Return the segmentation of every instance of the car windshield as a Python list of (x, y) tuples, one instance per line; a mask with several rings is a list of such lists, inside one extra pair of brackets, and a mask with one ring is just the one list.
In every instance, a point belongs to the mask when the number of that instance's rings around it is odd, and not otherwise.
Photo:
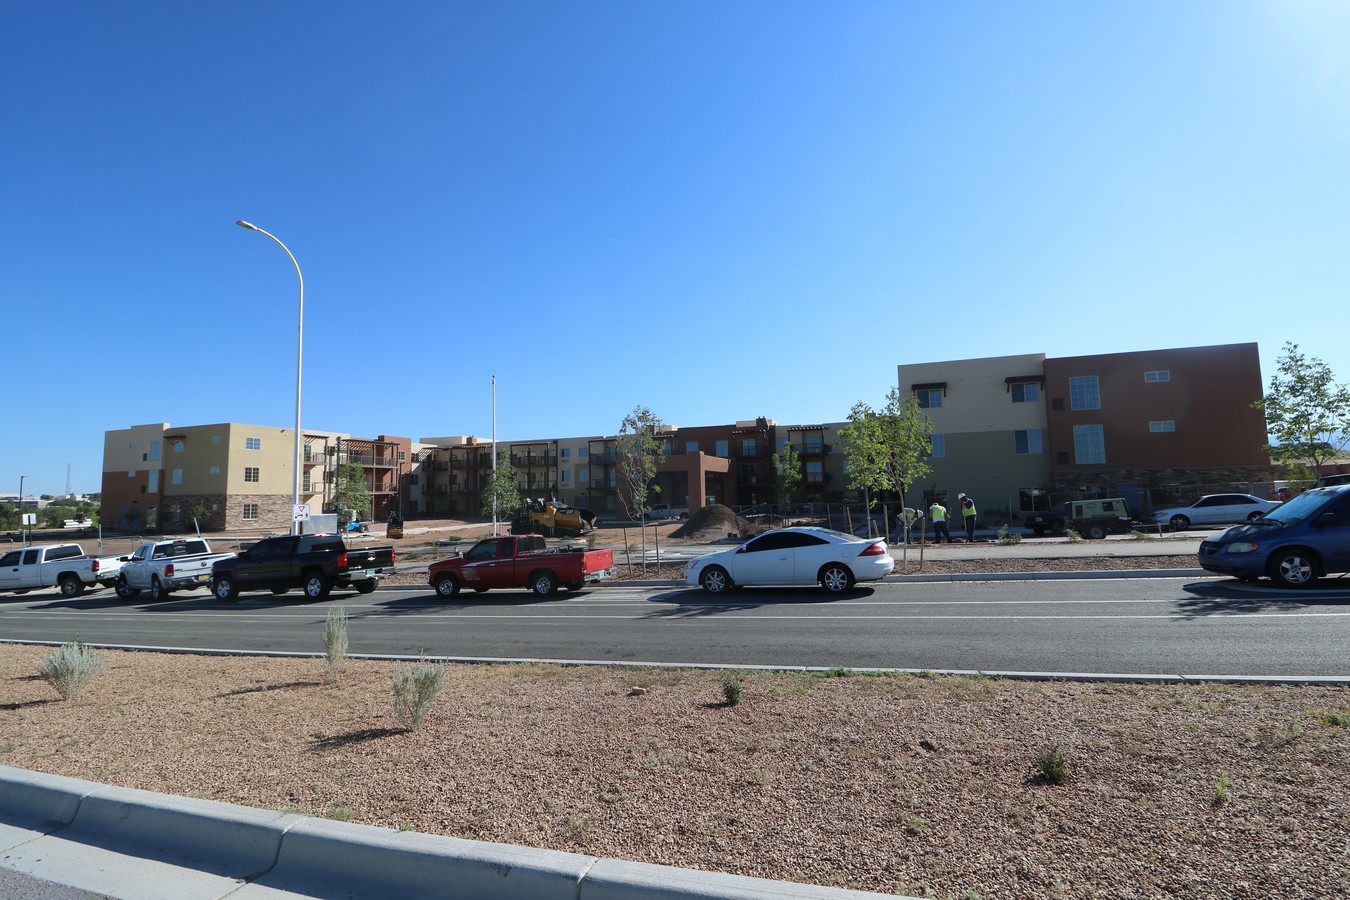
[(1311, 490), (1297, 496), (1283, 504), (1256, 522), (1261, 523), (1283, 525), (1297, 524), (1315, 513), (1336, 496), (1333, 492)]

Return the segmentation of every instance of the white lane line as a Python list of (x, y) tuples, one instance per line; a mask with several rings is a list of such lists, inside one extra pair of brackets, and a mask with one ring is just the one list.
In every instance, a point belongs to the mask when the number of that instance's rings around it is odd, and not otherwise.
[[(1142, 620), (1147, 619), (1203, 621), (1223, 619), (1294, 618), (1350, 618), (1350, 612), (1217, 612), (1201, 614), (1174, 613), (1164, 614), (1004, 615), (948, 615), (926, 614), (892, 615), (759, 615), (753, 610), (727, 609), (716, 615), (695, 611), (642, 616), (601, 614), (523, 613), (510, 614), (478, 612), (465, 610), (426, 614), (392, 612), (379, 618), (383, 620), (438, 620), (462, 622), (466, 619), (494, 619), (527, 622), (544, 620), (571, 621), (610, 620), (661, 623), (778, 622), (782, 621), (841, 622), (938, 620), (956, 621), (1079, 620)], [(322, 617), (311, 614), (276, 613), (262, 616), (236, 613), (185, 613), (160, 615), (155, 621), (172, 622), (218, 618), (244, 622), (275, 622), (279, 619), (321, 621)], [(113, 613), (81, 616), (90, 619), (131, 618), (137, 613)]]

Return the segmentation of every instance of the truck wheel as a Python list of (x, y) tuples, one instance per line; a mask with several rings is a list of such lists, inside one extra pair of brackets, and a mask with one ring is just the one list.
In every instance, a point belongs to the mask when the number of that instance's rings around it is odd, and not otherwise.
[(581, 590), (584, 586), (584, 581), (571, 581), (564, 584), (565, 589), (573, 592)]
[(552, 595), (557, 591), (558, 585), (556, 578), (551, 572), (539, 572), (531, 579), (531, 586), (535, 595), (543, 597)]
[(325, 597), (331, 592), (331, 586), (323, 572), (314, 572), (306, 575), (303, 586), (305, 595), (308, 599), (317, 600)]
[(1103, 540), (1106, 536), (1106, 532), (1104, 527), (1100, 525), (1091, 525), (1086, 528), (1085, 535), (1088, 539), (1095, 540)]
[(169, 591), (164, 588), (158, 577), (152, 577), (151, 584), (148, 593), (148, 598), (152, 601), (157, 602), (168, 598)]
[(79, 596), (84, 592), (85, 586), (78, 576), (70, 573), (64, 575), (59, 579), (58, 586), (62, 596), (68, 598), (74, 598)]
[(436, 582), (435, 587), (437, 594), (442, 597), (452, 597), (458, 594), (460, 590), (460, 585), (457, 579), (452, 575), (447, 574), (439, 577)]
[(1289, 587), (1303, 587), (1313, 584), (1319, 576), (1317, 561), (1310, 554), (1294, 549), (1281, 552), (1273, 557), (1269, 564), (1269, 573), (1272, 580), (1281, 585)]
[(716, 595), (726, 592), (731, 586), (731, 581), (727, 572), (719, 566), (710, 566), (700, 574), (700, 585), (705, 592)]
[(114, 584), (114, 588), (116, 595), (120, 598), (125, 600), (134, 598), (140, 594), (140, 589), (131, 588), (124, 577), (119, 576)]
[(212, 591), (214, 596), (221, 601), (232, 601), (238, 598), (238, 589), (232, 577), (228, 576), (215, 576), (212, 585)]
[(376, 590), (378, 583), (375, 579), (369, 579), (364, 581), (358, 582), (355, 586), (358, 593), (363, 594), (369, 594)]

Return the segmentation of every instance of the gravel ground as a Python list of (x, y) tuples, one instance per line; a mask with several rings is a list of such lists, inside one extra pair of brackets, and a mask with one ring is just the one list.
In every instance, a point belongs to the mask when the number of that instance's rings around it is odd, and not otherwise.
[[(1350, 691), (1337, 687), (1038, 683), (955, 677), (746, 675), (741, 703), (726, 706), (717, 672), (683, 670), (612, 670), (513, 665), (453, 667), (422, 731), (404, 732), (391, 711), (391, 664), (350, 660), (333, 686), (317, 660), (215, 657), (103, 651), (109, 667), (86, 695), (65, 702), (35, 673), (43, 648), (0, 644), (0, 764), (134, 787), (427, 832), (796, 881), (946, 898), (1107, 897), (1342, 897), (1350, 872), (1350, 768), (1345, 757)], [(1055, 786), (1036, 777), (1034, 757), (1056, 746), (1073, 768), (1070, 783)]]
[[(718, 672), (656, 669), (612, 670), (514, 665), (453, 667), (422, 731), (403, 731), (392, 711), (391, 664), (348, 660), (337, 685), (328, 684), (320, 660), (202, 657), (102, 651), (109, 668), (84, 697), (64, 702), (35, 672), (44, 648), (0, 645), (0, 764), (134, 787), (427, 832), (795, 881), (960, 900), (1039, 897), (1343, 897), (1350, 878), (1349, 688), (1335, 686), (1078, 684), (945, 677), (746, 674), (741, 703), (727, 706)], [(1015, 560), (925, 560), (925, 573), (1195, 567), (1191, 556)], [(1057, 747), (1072, 771), (1068, 784), (1053, 785), (1037, 775), (1036, 756)], [(425, 584), (424, 572), (406, 571), (390, 582)]]

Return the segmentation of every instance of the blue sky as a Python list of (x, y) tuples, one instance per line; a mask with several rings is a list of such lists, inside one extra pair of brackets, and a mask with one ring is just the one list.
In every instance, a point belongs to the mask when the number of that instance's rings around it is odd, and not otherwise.
[(1337, 2), (783, 2), (79, 3), (55, 1), (0, 8), (0, 66), (5, 96), (0, 159), (0, 265), (10, 397), (0, 449), (0, 491), (62, 492), (100, 489), (103, 431), (151, 422), (289, 424), (294, 421), (296, 277), (278, 246), (232, 224), (242, 217), (275, 234), (296, 254), (305, 277), (304, 427), (372, 435), (492, 434), (491, 375), (496, 374), (499, 439), (611, 433), (638, 403), (674, 425), (707, 425), (766, 415), (786, 424), (843, 420), (856, 400), (880, 405), (901, 363), (1037, 352), (1060, 356), (1258, 340), (1267, 381), (1287, 340), (1350, 380), (1346, 292), (1350, 271), (1350, 5)]

